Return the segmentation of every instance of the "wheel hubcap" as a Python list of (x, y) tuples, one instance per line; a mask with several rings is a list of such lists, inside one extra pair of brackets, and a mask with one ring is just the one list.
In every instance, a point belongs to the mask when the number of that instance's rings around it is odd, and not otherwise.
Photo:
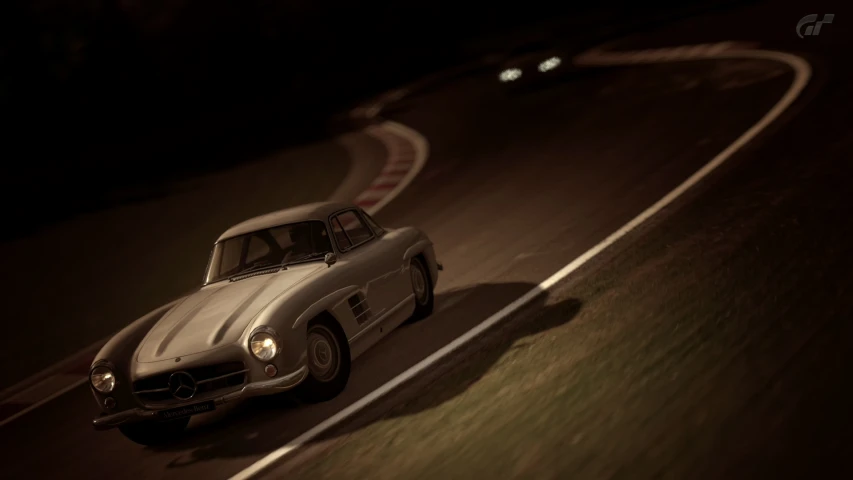
[(308, 356), (309, 369), (314, 377), (318, 380), (323, 381), (328, 381), (334, 378), (337, 374), (339, 368), (340, 350), (335, 337), (333, 333), (323, 326), (313, 326), (309, 332), (308, 339), (308, 346), (307, 350)]

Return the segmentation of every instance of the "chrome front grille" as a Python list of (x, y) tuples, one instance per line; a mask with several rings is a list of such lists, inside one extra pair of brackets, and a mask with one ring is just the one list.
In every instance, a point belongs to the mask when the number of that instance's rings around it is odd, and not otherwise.
[(175, 397), (170, 390), (169, 385), (170, 376), (177, 372), (184, 372), (190, 375), (195, 382), (196, 388), (195, 393), (191, 398), (204, 398), (209, 397), (219, 391), (231, 390), (246, 383), (246, 377), (248, 370), (242, 362), (229, 362), (220, 364), (183, 369), (178, 369), (138, 380), (133, 383), (134, 394), (145, 404), (165, 404), (185, 401), (189, 399)]

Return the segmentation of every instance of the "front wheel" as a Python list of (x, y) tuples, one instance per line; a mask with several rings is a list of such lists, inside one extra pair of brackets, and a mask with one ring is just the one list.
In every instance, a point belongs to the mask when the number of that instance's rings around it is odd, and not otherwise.
[(190, 417), (186, 418), (166, 421), (147, 421), (118, 426), (118, 428), (125, 437), (138, 444), (148, 446), (161, 445), (175, 439), (181, 435), (189, 423)]
[(434, 304), (434, 294), (432, 284), (428, 270), (423, 262), (418, 256), (411, 260), (410, 269), (410, 275), (413, 293), (415, 298), (415, 310), (409, 321), (417, 321), (427, 317), (433, 312)]
[(308, 325), (307, 342), (307, 360), (309, 371), (309, 375), (297, 389), (295, 393), (300, 400), (310, 403), (315, 403), (331, 400), (341, 393), (346, 386), (350, 375), (351, 362), (349, 346), (345, 334), (336, 321), (326, 318), (322, 318)]

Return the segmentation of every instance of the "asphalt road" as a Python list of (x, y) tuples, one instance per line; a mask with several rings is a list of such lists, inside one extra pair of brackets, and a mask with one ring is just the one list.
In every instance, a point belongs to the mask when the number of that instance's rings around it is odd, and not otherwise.
[[(549, 89), (518, 97), (503, 96), (492, 75), (468, 78), (408, 102), (409, 112), (396, 112), (393, 118), (421, 131), (431, 143), (431, 159), (416, 181), (376, 218), (389, 226), (415, 224), (428, 231), (445, 266), (437, 297), (437, 311), (429, 320), (399, 329), (355, 364), (350, 386), (337, 400), (321, 405), (295, 407), (284, 399), (262, 399), (242, 404), (216, 422), (197, 418), (191, 435), (172, 446), (154, 449), (142, 448), (125, 440), (118, 432), (93, 432), (89, 423), (96, 410), (87, 389), (74, 390), (0, 430), (5, 454), (3, 477), (76, 477), (80, 471), (88, 478), (226, 478), (398, 374), (504, 306), (608, 235), (686, 178), (750, 126), (776, 102), (790, 83), (791, 73), (772, 63), (752, 61), (705, 61), (695, 63), (593, 70)], [(765, 257), (753, 267), (768, 296), (789, 291), (790, 284), (768, 274), (777, 262), (803, 266), (829, 255), (849, 255), (850, 228), (843, 226), (853, 202), (844, 192), (850, 168), (841, 160), (851, 152), (849, 72), (834, 67), (844, 58), (821, 55), (831, 45), (808, 52), (817, 62), (816, 82), (789, 115), (673, 208), (712, 196), (741, 200), (735, 189), (765, 188), (767, 192), (792, 191), (801, 182), (809, 182), (809, 191), (823, 194), (809, 202), (787, 202), (784, 207), (798, 210), (809, 226), (831, 237), (833, 250), (824, 251), (814, 229), (799, 230), (779, 241), (812, 240), (785, 258)], [(819, 297), (826, 302), (813, 307), (849, 315), (840, 281), (838, 295)], [(640, 234), (662, 242), (674, 233), (654, 222)], [(825, 289), (834, 282), (831, 276), (822, 283), (797, 284), (800, 289)], [(807, 365), (819, 369), (823, 358), (812, 354)], [(673, 34), (665, 40), (676, 46), (682, 39)], [(850, 269), (831, 272), (849, 280)], [(754, 184), (745, 183), (743, 172), (756, 179)], [(737, 215), (715, 221), (738, 222)], [(766, 208), (774, 208), (769, 192)]]
[[(356, 195), (371, 179), (347, 175), (351, 151), (358, 150), (361, 160), (358, 169), (373, 175), (385, 162), (384, 149), (378, 141), (362, 134), (354, 134), (271, 155), (252, 163), (170, 185), (160, 198), (115, 206), (111, 209), (87, 214), (67, 222), (49, 225), (33, 236), (0, 242), (7, 255), (3, 266), (14, 273), (14, 280), (4, 284), (0, 297), (4, 317), (17, 320), (4, 323), (7, 332), (0, 340), (0, 389), (5, 389), (113, 334), (134, 319), (197, 287), (213, 241), (228, 227), (250, 217), (288, 206), (326, 199), (334, 195)], [(24, 339), (33, 334), (32, 325), (48, 326), (51, 333), (40, 338), (41, 351), (36, 354)], [(282, 188), (282, 179), (301, 178), (310, 188)]]

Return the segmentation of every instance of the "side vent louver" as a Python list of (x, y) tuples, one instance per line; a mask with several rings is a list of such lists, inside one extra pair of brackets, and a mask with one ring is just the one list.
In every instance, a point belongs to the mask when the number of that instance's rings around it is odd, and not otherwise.
[(370, 309), (365, 299), (363, 299), (357, 294), (350, 297), (349, 296), (348, 303), (358, 324), (362, 324), (370, 319)]

